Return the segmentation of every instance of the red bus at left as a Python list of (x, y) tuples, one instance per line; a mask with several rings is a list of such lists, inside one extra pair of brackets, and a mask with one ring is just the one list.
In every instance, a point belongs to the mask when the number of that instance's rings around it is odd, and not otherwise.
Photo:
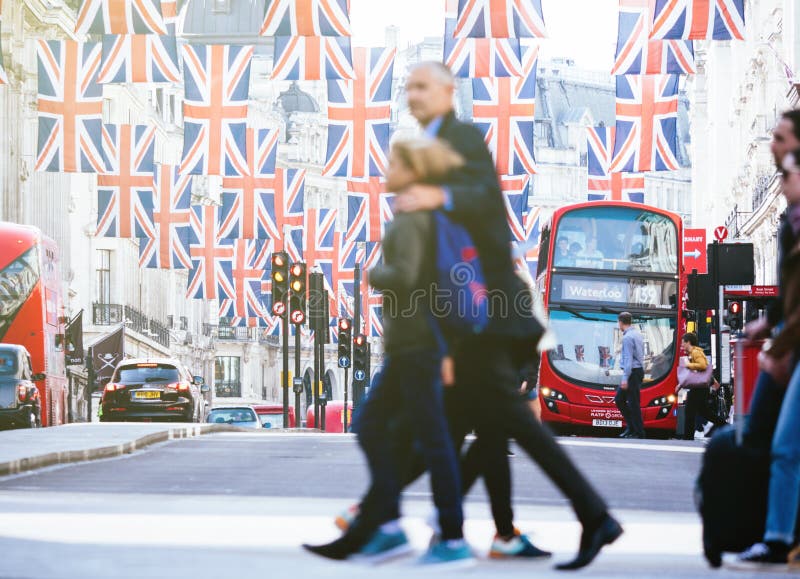
[(47, 379), (36, 383), (40, 398), (42, 411), (41, 424), (46, 427), (67, 422), (67, 399), (68, 393), (63, 346), (64, 331), (60, 265), (58, 248), (54, 241), (43, 234), (35, 227), (4, 222), (0, 222), (0, 342), (24, 346), (31, 356), (33, 374), (44, 373)]

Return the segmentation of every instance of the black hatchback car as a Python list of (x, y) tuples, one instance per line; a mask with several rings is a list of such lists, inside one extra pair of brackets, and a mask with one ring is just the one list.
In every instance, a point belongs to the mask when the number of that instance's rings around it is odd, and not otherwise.
[(26, 348), (20, 345), (0, 344), (0, 427), (35, 428), (41, 426), (41, 402), (38, 390), (34, 382), (46, 379), (44, 374), (33, 374), (30, 356)]
[(100, 404), (100, 421), (105, 422), (134, 421), (166, 421), (201, 422), (205, 414), (205, 401), (202, 395), (208, 388), (201, 377), (191, 375), (182, 363), (173, 359), (130, 359), (122, 362), (118, 365), (109, 383), (105, 387)]

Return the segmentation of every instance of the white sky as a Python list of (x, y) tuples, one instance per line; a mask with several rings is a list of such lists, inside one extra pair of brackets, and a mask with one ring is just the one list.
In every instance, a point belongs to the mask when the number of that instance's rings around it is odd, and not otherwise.
[[(548, 58), (562, 56), (574, 59), (579, 66), (589, 69), (610, 72), (613, 64), (617, 31), (617, 0), (542, 0), (548, 38), (542, 41), (541, 56)], [(379, 47), (384, 44), (384, 29), (393, 24), (400, 28), (401, 47), (416, 42), (427, 36), (442, 36), (444, 24), (444, 0), (351, 0), (351, 19), (354, 30), (354, 44)]]

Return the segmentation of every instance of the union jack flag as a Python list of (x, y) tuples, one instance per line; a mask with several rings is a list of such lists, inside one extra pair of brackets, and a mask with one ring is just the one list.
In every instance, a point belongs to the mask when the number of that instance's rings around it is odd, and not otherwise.
[(149, 210), (151, 217), (149, 225), (150, 235), (140, 240), (140, 249), (139, 262), (141, 267), (163, 269), (190, 269), (192, 265), (189, 249), (190, 233), (190, 210), (192, 177), (188, 175), (181, 175), (175, 166), (155, 164), (153, 206)]
[(477, 127), (483, 132), (486, 142), (494, 156), (498, 174), (503, 175), (515, 175), (532, 174), (536, 172), (534, 153), (534, 130), (536, 71), (538, 55), (538, 47), (528, 47), (523, 57), (524, 76), (517, 78), (493, 78), (473, 80), (473, 120)]
[(652, 31), (650, 37), (654, 39), (725, 40), (743, 40), (745, 28), (744, 0), (656, 0)]
[(523, 243), (518, 244), (518, 249), (520, 256), (526, 263), (533, 278), (536, 279), (537, 275), (540, 242), (541, 240), (541, 224), (545, 217), (541, 208), (537, 207), (531, 207), (525, 218), (527, 240)]
[(638, 172), (678, 170), (677, 152), (678, 75), (649, 75), (647, 76), (616, 76), (616, 125), (614, 153), (610, 168), (610, 172)]
[(233, 318), (246, 318), (252, 321), (265, 318), (267, 314), (261, 295), (262, 289), (262, 283), (272, 250), (272, 242), (268, 240), (248, 240), (241, 239), (233, 241), (234, 255), (232, 260), (222, 262), (221, 267), (222, 276), (221, 284), (225, 289), (227, 300), (223, 300), (220, 310), (220, 317)]
[(453, 72), (456, 77), (465, 78), (473, 78), (523, 76), (519, 39), (454, 38), (455, 20), (448, 19), (445, 26), (444, 47), (444, 62)]
[(264, 239), (272, 236), (270, 230), (270, 218), (268, 202), (274, 194), (276, 167), (277, 145), (279, 133), (276, 129), (257, 129), (247, 128), (247, 172), (240, 177), (224, 177), (222, 183), (222, 210), (220, 214), (222, 236), (228, 238)]
[(541, 0), (459, 0), (457, 21), (454, 33), (455, 37), (502, 38), (542, 38), (546, 36)]
[(527, 239), (525, 224), (525, 217), (529, 211), (530, 176), (524, 175), (522, 176), (503, 176), (500, 180), (506, 206), (508, 222), (515, 239), (519, 241), (523, 241)]
[(178, 61), (175, 36), (137, 35), (104, 35), (102, 46), (102, 63), (98, 76), (98, 82), (102, 84), (121, 83), (179, 83), (181, 79)]
[(387, 166), (387, 151), (389, 143), (392, 90), (393, 64), (396, 51), (392, 49), (372, 48), (354, 48), (353, 55), (356, 78), (352, 81), (328, 81), (328, 141), (326, 162), (323, 173), (328, 176), (351, 177), (375, 176), (384, 174)]
[[(367, 272), (380, 262), (382, 258), (381, 244), (377, 242), (356, 242), (342, 239), (340, 258), (340, 266), (338, 289), (338, 299), (340, 315), (352, 318), (354, 314), (355, 274), (355, 263), (360, 264), (362, 272), (362, 303), (364, 300), (364, 294), (370, 289), (363, 287), (367, 277)], [(362, 312), (366, 311), (362, 304)]]
[(627, 200), (633, 202), (644, 203), (645, 179), (643, 174), (637, 173), (611, 173), (609, 170), (614, 143), (614, 128), (601, 126), (587, 128), (588, 178), (588, 200)]
[(364, 294), (365, 307), (363, 308), (365, 321), (365, 334), (370, 337), (383, 337), (383, 295), (371, 289)]
[(349, 0), (274, 0), (270, 5), (266, 13), (260, 32), (261, 36), (352, 36), (349, 17)]
[(363, 179), (347, 179), (347, 190), (348, 217), (346, 239), (354, 241), (378, 241), (382, 239), (385, 227), (393, 218), (391, 200), (394, 195), (385, 191), (385, 180), (381, 177), (370, 177)]
[(77, 16), (75, 32), (81, 35), (89, 33), (96, 34), (151, 34), (166, 35), (167, 31), (162, 12), (162, 5), (160, 0), (84, 0)]
[(164, 20), (168, 35), (175, 36), (175, 31), (178, 15), (177, 0), (161, 0), (162, 15)]
[(246, 132), (249, 92), (250, 66), (254, 47), (218, 45), (184, 45), (183, 51), (185, 96), (184, 105), (184, 148), (180, 171), (193, 174), (239, 176), (247, 173)]
[(270, 78), (274, 80), (344, 80), (356, 78), (353, 70), (351, 43), (350, 39), (345, 37), (312, 37), (294, 36), (294, 37), (276, 37), (274, 48), (273, 70)]
[(97, 236), (125, 238), (146, 237), (150, 229), (147, 225), (149, 221), (146, 208), (152, 208), (155, 137), (156, 129), (146, 125), (103, 125), (103, 147), (107, 170), (97, 178), (98, 195), (98, 207)]
[[(339, 234), (336, 230), (337, 210), (312, 208), (306, 211), (303, 244), (303, 258), (309, 270), (320, 268), (324, 275), (327, 289), (330, 293), (335, 300), (337, 283), (334, 279), (339, 269), (339, 253), (340, 239)], [(334, 301), (334, 307), (332, 311), (336, 311)]]
[(273, 186), (273, 194), (266, 201), (267, 215), (271, 220), (266, 224), (269, 238), (275, 240), (275, 251), (286, 251), (293, 261), (300, 261), (302, 256), (304, 217), (304, 189), (306, 170), (277, 168)]
[(100, 43), (78, 43), (74, 41), (38, 40), (38, 47), (38, 117), (39, 121), (37, 159), (35, 167), (37, 171), (60, 172), (90, 172), (101, 173), (105, 170), (102, 150), (102, 87), (95, 81), (100, 63), (101, 49)]
[(613, 75), (633, 74), (696, 74), (693, 44), (691, 40), (650, 40), (650, 29), (652, 21), (651, 9), (653, 0), (619, 0), (619, 18), (618, 37), (615, 62), (612, 72)]
[(234, 256), (234, 248), (233, 241), (221, 238), (219, 227), (218, 206), (212, 205), (193, 205), (190, 221), (189, 251), (192, 263), (186, 294), (188, 299), (206, 299), (210, 300), (232, 296), (229, 286), (223, 285), (224, 276), (222, 270), (222, 263), (226, 261), (231, 262)]

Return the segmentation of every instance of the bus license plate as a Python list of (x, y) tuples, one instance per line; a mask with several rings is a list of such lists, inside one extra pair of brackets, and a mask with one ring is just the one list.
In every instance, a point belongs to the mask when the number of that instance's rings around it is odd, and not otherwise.
[(161, 391), (138, 391), (133, 393), (133, 398), (139, 400), (146, 400), (161, 399)]
[(599, 427), (607, 427), (622, 428), (622, 421), (620, 420), (593, 419), (592, 424)]

